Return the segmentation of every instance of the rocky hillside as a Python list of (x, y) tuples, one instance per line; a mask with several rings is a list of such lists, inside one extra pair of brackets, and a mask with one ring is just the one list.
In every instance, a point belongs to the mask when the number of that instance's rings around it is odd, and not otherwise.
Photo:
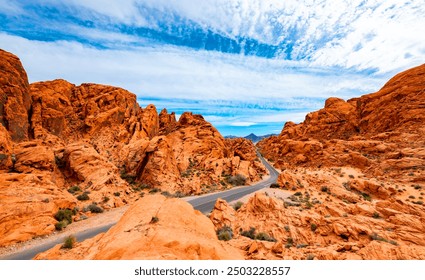
[[(307, 115), (304, 122), (299, 124), (286, 123), (280, 135), (263, 140), (258, 145), (263, 155), (282, 171), (278, 179), (278, 186), (293, 195), (276, 207), (283, 213), (266, 215), (268, 221), (273, 215), (277, 226), (260, 226), (277, 239), (281, 239), (290, 250), (279, 250), (277, 255), (273, 248), (262, 250), (262, 254), (249, 257), (258, 258), (264, 255), (291, 258), (351, 259), (424, 259), (424, 239), (425, 154), (425, 64), (396, 75), (377, 92), (346, 101), (336, 98), (328, 98), (323, 109)], [(239, 224), (249, 226), (247, 217), (239, 213)], [(282, 225), (288, 230), (281, 230)]]
[[(291, 122), (287, 122), (279, 136), (268, 138), (258, 143), (262, 153), (269, 159), (274, 161), (276, 167), (284, 169), (294, 166), (305, 167), (334, 167), (349, 166), (359, 168), (370, 176), (398, 178), (413, 182), (425, 182), (424, 170), (425, 165), (425, 64), (418, 67), (408, 70), (397, 75), (385, 84), (383, 88), (377, 92), (346, 101), (336, 98), (328, 98), (323, 109), (307, 115), (304, 122), (297, 125)], [(412, 176), (405, 177), (406, 173)]]
[[(186, 113), (177, 121), (174, 114), (168, 114), (165, 110), (158, 114), (154, 104), (142, 109), (138, 104), (135, 95), (121, 88), (94, 84), (75, 85), (63, 80), (58, 80), (29, 84), (26, 73), (19, 59), (6, 51), (0, 50), (0, 198), (2, 206), (0, 212), (0, 247), (54, 231), (58, 219), (64, 223), (87, 218), (93, 213), (133, 202), (148, 192), (163, 192), (167, 195), (177, 196), (203, 193), (230, 187), (232, 175), (242, 177), (249, 183), (260, 179), (267, 171), (253, 154), (254, 148), (252, 144), (241, 140), (225, 141), (218, 131), (201, 116)], [(71, 209), (73, 218), (53, 217), (60, 209)]]

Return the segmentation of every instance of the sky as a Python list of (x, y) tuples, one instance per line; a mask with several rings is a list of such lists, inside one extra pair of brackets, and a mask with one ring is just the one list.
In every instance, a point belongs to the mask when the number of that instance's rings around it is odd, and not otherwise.
[(122, 87), (136, 94), (141, 107), (153, 103), (160, 110), (164, 108), (178, 116), (187, 111), (201, 114), (224, 135), (244, 136), (253, 133), (260, 135), (280, 132), (286, 121), (302, 122), (307, 113), (322, 108), (326, 99), (331, 96), (346, 99), (377, 91), (397, 72), (425, 63), (425, 7), (422, 0), (233, 0), (123, 0), (117, 1), (95, 0), (22, 0), (18, 1), (0, 0), (0, 47), (19, 56), (28, 74), (30, 82), (43, 81), (62, 78), (78, 85), (85, 82), (105, 84)]

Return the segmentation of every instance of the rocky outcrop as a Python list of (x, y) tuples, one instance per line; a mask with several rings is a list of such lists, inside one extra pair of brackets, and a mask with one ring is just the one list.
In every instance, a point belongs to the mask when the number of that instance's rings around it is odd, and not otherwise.
[[(18, 188), (20, 180), (27, 180), (31, 174), (41, 180), (37, 185), (39, 192), (52, 194), (47, 198), (53, 203), (57, 200), (62, 201), (64, 195), (76, 208), (77, 216), (87, 214), (90, 205), (95, 204), (104, 210), (132, 203), (148, 192), (160, 191), (178, 195), (204, 193), (232, 186), (225, 180), (229, 176), (241, 174), (247, 178), (247, 183), (258, 180), (267, 171), (252, 155), (253, 145), (245, 142), (242, 149), (227, 145), (220, 133), (201, 116), (185, 113), (177, 122), (174, 113), (169, 114), (164, 109), (159, 116), (155, 106), (140, 107), (134, 94), (117, 87), (87, 83), (78, 86), (63, 80), (58, 80), (28, 84), (26, 73), (17, 57), (4, 51), (0, 51), (0, 180), (9, 180), (12, 174)], [(48, 211), (37, 206), (32, 208), (15, 221), (8, 219), (0, 220), (0, 224), (5, 229), (4, 236), (9, 236), (8, 229), (13, 230), (15, 235), (30, 238), (30, 234), (39, 235), (51, 232), (55, 228), (44, 223), (32, 223), (34, 217), (50, 215), (53, 220), (53, 205)], [(24, 192), (17, 191), (12, 203), (24, 205), (31, 202), (27, 187)], [(8, 197), (10, 189), (1, 188), (0, 196)], [(1, 207), (0, 215), (7, 215), (8, 208)]]
[[(274, 245), (265, 244), (256, 247), (258, 254), (246, 247), (247, 257), (254, 258), (337, 259), (420, 259), (424, 258), (423, 227), (424, 212), (423, 191), (425, 180), (425, 130), (423, 125), (425, 113), (425, 64), (396, 75), (377, 92), (346, 101), (336, 98), (328, 98), (323, 109), (307, 115), (304, 122), (297, 124), (288, 121), (280, 134), (261, 141), (258, 145), (262, 154), (282, 170), (277, 182), (280, 187), (292, 193), (291, 199), (273, 204), (273, 211), (261, 218), (244, 207), (236, 213), (236, 222), (232, 224), (236, 231), (247, 221), (276, 238), (279, 242)], [(251, 203), (261, 208), (254, 199)], [(265, 221), (256, 225), (255, 220)]]
[(54, 218), (54, 214), (60, 209), (73, 209), (77, 205), (76, 200), (71, 194), (58, 188), (47, 175), (37, 174), (27, 174), (8, 173), (0, 175), (0, 198), (1, 202), (0, 221), (0, 246), (6, 246), (18, 242), (24, 241), (32, 238), (50, 233), (55, 230), (55, 225), (57, 222)]
[(7, 170), (11, 168), (13, 163), (12, 160), (12, 143), (10, 135), (4, 126), (0, 125), (0, 170)]
[(176, 126), (177, 124), (176, 116), (175, 118), (175, 113), (173, 112), (170, 114), (168, 114), (168, 112), (165, 108), (160, 112), (159, 117), (159, 122), (160, 130), (161, 134), (167, 134), (173, 130)]
[(301, 197), (299, 205), (284, 203), (280, 200), (259, 193), (254, 196), (237, 211), (229, 212), (229, 208), (224, 201), (218, 201), (210, 217), (218, 231), (225, 225), (231, 227), (234, 235), (229, 244), (244, 251), (246, 259), (320, 259), (325, 260), (340, 259), (423, 259), (425, 255), (423, 221), (425, 217), (422, 207), (411, 206), (399, 201), (392, 200), (374, 205), (367, 201), (354, 204), (342, 204), (337, 201), (326, 200), (323, 204), (310, 204), (306, 202), (320, 197), (320, 191), (307, 187), (309, 195), (308, 200), (305, 194)]
[(372, 176), (391, 176), (395, 178), (404, 178), (405, 173), (413, 173), (415, 177), (423, 177), (425, 163), (423, 155), (423, 150), (425, 146), (425, 129), (423, 125), (425, 113), (425, 64), (398, 74), (393, 78), (378, 92), (351, 99), (346, 102), (337, 98), (331, 98), (326, 101), (324, 108), (316, 112), (310, 113), (306, 116), (305, 121), (297, 125), (290, 122), (286, 123), (280, 135), (267, 138), (258, 144), (263, 155), (274, 162), (275, 166), (283, 169), (296, 166), (311, 167), (351, 166), (359, 168)]
[(37, 255), (34, 259), (70, 259), (74, 260), (85, 259), (131, 260), (142, 259), (165, 260), (202, 260), (225, 259), (241, 259), (242, 255), (238, 250), (218, 240), (213, 225), (206, 216), (195, 210), (188, 203), (178, 199), (168, 199), (159, 195), (145, 197), (130, 207), (118, 223), (105, 233), (78, 244), (71, 250), (62, 249), (60, 244), (46, 252)]
[(0, 124), (8, 130), (13, 141), (23, 141), (28, 139), (28, 132), (29, 128), (28, 117), (31, 104), (31, 100), (29, 92), (29, 86), (26, 73), (19, 59), (14, 55), (0, 49)]

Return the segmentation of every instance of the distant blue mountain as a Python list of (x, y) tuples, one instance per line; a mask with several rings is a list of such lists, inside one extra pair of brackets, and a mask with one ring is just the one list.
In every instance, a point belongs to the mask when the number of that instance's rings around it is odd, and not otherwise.
[[(254, 143), (255, 143), (265, 138), (272, 136), (276, 136), (278, 134), (269, 134), (261, 136), (258, 136), (253, 133), (250, 134), (244, 137), (241, 137), (250, 140)], [(228, 135), (230, 136), (225, 136), (225, 138), (230, 139), (239, 138), (238, 136)]]

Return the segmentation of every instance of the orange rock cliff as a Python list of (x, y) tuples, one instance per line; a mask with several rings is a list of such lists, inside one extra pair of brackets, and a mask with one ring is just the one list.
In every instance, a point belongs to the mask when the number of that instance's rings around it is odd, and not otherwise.
[[(182, 195), (199, 194), (230, 187), (227, 178), (237, 175), (245, 176), (247, 183), (259, 180), (268, 172), (252, 153), (256, 150), (252, 143), (242, 140), (226, 141), (215, 128), (201, 116), (185, 112), (178, 121), (164, 109), (159, 115), (154, 105), (142, 108), (138, 105), (136, 95), (117, 87), (93, 84), (74, 85), (64, 80), (58, 80), (29, 84), (26, 72), (17, 57), (0, 49), (0, 198), (1, 202), (0, 219), (0, 247), (50, 233), (55, 230), (56, 221), (54, 215), (60, 209), (72, 209), (75, 221), (90, 214), (94, 205), (101, 209), (109, 209), (133, 202), (148, 192), (164, 192), (168, 195)], [(236, 146), (236, 141), (244, 141)]]
[[(73, 249), (63, 249), (60, 244), (46, 252), (37, 255), (35, 259), (298, 259), (302, 260), (321, 259), (425, 259), (425, 209), (423, 201), (425, 194), (425, 64), (395, 76), (378, 92), (345, 101), (337, 98), (328, 98), (323, 109), (307, 115), (305, 121), (299, 124), (287, 122), (280, 135), (267, 138), (256, 144), (261, 152), (281, 172), (276, 185), (232, 204), (218, 199), (208, 218), (194, 209), (185, 201), (160, 195), (139, 195), (160, 190), (167, 195), (196, 194), (226, 188), (229, 177), (238, 174), (245, 176), (248, 182), (258, 180), (266, 171), (257, 159), (255, 146), (245, 139), (226, 140), (202, 116), (185, 113), (178, 120), (165, 110), (158, 114), (153, 104), (144, 109), (138, 106), (134, 95), (122, 89), (90, 84), (76, 86), (60, 80), (28, 85), (24, 71), (15, 55), (0, 53), (2, 68), (0, 146), (0, 196), (2, 203), (0, 230), (3, 246), (54, 230), (54, 214), (60, 208), (78, 209), (94, 202), (105, 209), (133, 203), (120, 221), (107, 232), (85, 241), (77, 243)], [(9, 104), (20, 104), (22, 111), (18, 111), (15, 119)], [(74, 219), (91, 212), (78, 210)], [(89, 197), (88, 201), (76, 199), (84, 194)], [(6, 76), (19, 74), (20, 78)]]

